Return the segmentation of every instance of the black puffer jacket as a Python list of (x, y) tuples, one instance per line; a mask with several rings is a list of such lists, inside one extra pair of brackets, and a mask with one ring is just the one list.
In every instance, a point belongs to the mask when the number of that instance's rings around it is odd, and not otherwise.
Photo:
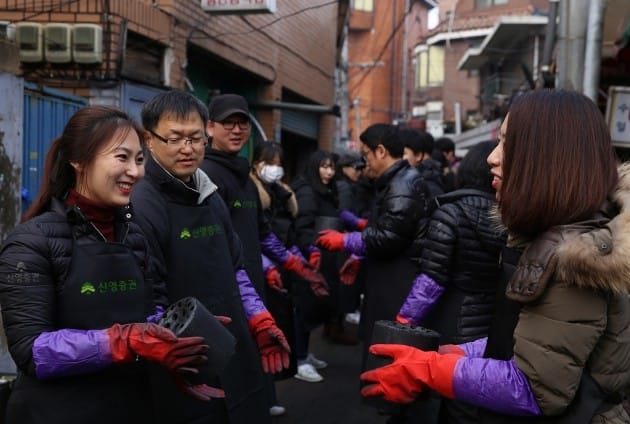
[(426, 228), (428, 201), (430, 195), (427, 185), (417, 170), (409, 166), (406, 161), (400, 160), (393, 165), (382, 175), (376, 180), (376, 192), (375, 203), (368, 226), (362, 233), (367, 255), (381, 259), (392, 258), (401, 255), (417, 262), (421, 249), (421, 240)]
[(499, 275), (499, 258), (501, 249), (505, 242), (505, 235), (488, 214), (495, 203), (494, 193), (473, 189), (461, 189), (435, 198), (439, 208), (432, 214), (423, 243), (421, 267), (423, 272), (446, 290), (423, 322), (424, 325), (437, 331), (443, 336), (442, 343), (461, 343), (487, 336), (490, 323), (494, 310), (494, 303)]
[[(54, 200), (52, 210), (40, 215), (13, 229), (9, 234), (0, 253), (0, 303), (10, 352), (20, 371), (34, 376), (34, 366), (32, 360), (32, 349), (34, 341), (41, 333), (59, 330), (56, 325), (56, 295), (62, 290), (66, 276), (70, 268), (74, 242), (73, 231), (79, 237), (102, 242), (102, 237), (92, 224), (88, 222), (79, 210), (75, 208), (66, 209), (60, 201)], [(130, 221), (132, 215), (130, 206), (120, 210), (115, 222), (115, 232), (119, 241), (130, 247), (133, 251), (138, 264), (145, 275), (145, 281), (154, 284), (156, 296), (155, 301), (162, 305), (166, 304), (165, 288), (163, 283), (156, 285), (148, 271), (148, 248), (146, 240), (137, 225)], [(19, 286), (8, 279), (21, 266), (24, 272), (20, 272), (22, 280)], [(154, 305), (148, 298), (145, 307), (148, 316), (154, 312)]]
[(430, 158), (424, 160), (417, 165), (418, 170), (426, 182), (430, 192), (431, 198), (434, 198), (444, 193), (444, 188), (441, 170), (441, 164), (435, 160)]
[(364, 262), (366, 275), (365, 288), (365, 300), (361, 317), (361, 334), (364, 340), (363, 366), (367, 356), (367, 348), (371, 343), (371, 337), (374, 324), (377, 320), (393, 320), (411, 288), (413, 279), (418, 275), (422, 241), (426, 228), (429, 191), (419, 172), (404, 160), (398, 160), (375, 181), (376, 191), (375, 204), (366, 229), (361, 234), (366, 254)]

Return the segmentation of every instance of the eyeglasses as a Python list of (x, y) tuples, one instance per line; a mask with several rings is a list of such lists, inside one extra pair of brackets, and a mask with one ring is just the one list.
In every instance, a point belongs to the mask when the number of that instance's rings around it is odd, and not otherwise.
[(176, 137), (166, 138), (157, 134), (153, 130), (148, 130), (152, 135), (169, 146), (180, 146), (188, 144), (198, 146), (202, 141), (206, 140), (206, 136), (186, 137)]
[(248, 120), (244, 120), (242, 121), (221, 121), (220, 123), (223, 127), (226, 130), (230, 131), (234, 129), (237, 124), (239, 128), (241, 130), (246, 130), (250, 128), (252, 123)]

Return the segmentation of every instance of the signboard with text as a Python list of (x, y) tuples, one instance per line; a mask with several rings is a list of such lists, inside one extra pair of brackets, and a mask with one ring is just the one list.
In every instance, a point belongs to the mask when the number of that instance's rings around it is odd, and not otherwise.
[(211, 13), (275, 13), (276, 9), (276, 0), (201, 0), (201, 8), (205, 11)]
[(630, 87), (620, 86), (612, 86), (609, 90), (609, 95), (606, 110), (606, 119), (610, 132), (613, 144), (622, 147), (630, 147)]

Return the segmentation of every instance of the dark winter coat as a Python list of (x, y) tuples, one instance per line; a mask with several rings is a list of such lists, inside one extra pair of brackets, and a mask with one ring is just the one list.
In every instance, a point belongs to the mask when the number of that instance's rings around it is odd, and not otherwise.
[(258, 191), (261, 208), (266, 219), (271, 227), (271, 231), (282, 241), (285, 246), (290, 247), (295, 243), (295, 235), (294, 222), (297, 216), (298, 210), (297, 200), (295, 195), (289, 186), (282, 182), (271, 184), (266, 183), (262, 181), (252, 172), (250, 176)]
[[(150, 420), (153, 415), (150, 394), (150, 387), (145, 362), (137, 362), (130, 365), (109, 367), (100, 372), (44, 381), (38, 380), (35, 374), (32, 351), (34, 342), (42, 333), (62, 330), (57, 324), (57, 297), (64, 287), (64, 283), (70, 269), (74, 243), (73, 233), (81, 241), (105, 242), (98, 231), (76, 207), (66, 208), (59, 200), (53, 199), (51, 210), (15, 227), (7, 236), (0, 254), (0, 301), (9, 350), (19, 372), (9, 403), (17, 402), (17, 410), (32, 409), (39, 418), (33, 422), (18, 412), (19, 417), (12, 417), (26, 424), (43, 420), (48, 423), (82, 422), (107, 423), (114, 421), (130, 424), (139, 416)], [(133, 215), (130, 206), (120, 210), (115, 220), (115, 232), (118, 242), (127, 245), (132, 251), (137, 263), (144, 275), (149, 295), (153, 286), (154, 298), (147, 298), (144, 307), (147, 316), (155, 312), (155, 304), (166, 305), (165, 289), (161, 280), (154, 281), (151, 271), (147, 243), (138, 226), (130, 221)], [(112, 410), (109, 402), (116, 402), (117, 408)], [(83, 266), (89, 269), (90, 264), (86, 262)]]
[(415, 277), (419, 274), (420, 256), (422, 248), (422, 239), (426, 231), (429, 191), (418, 170), (409, 166), (407, 161), (399, 160), (383, 173), (375, 182), (376, 191), (375, 202), (367, 228), (361, 233), (365, 249), (366, 282), (364, 308), (361, 325), (365, 344), (364, 358), (371, 340), (371, 335), (374, 323), (378, 320), (393, 320), (407, 296)]
[[(138, 213), (138, 222), (147, 236), (152, 251), (159, 262), (160, 275), (166, 280), (169, 300), (173, 302), (185, 296), (196, 296), (213, 314), (231, 316), (232, 322), (226, 326), (237, 340), (236, 351), (230, 362), (220, 376), (220, 383), (226, 390), (226, 401), (217, 400), (207, 403), (202, 403), (176, 392), (161, 392), (160, 406), (165, 408), (160, 418), (165, 422), (196, 422), (200, 419), (224, 422), (217, 418), (217, 408), (227, 405), (231, 423), (247, 423), (262, 416), (267, 417), (268, 408), (263, 387), (263, 375), (258, 349), (251, 336), (235, 275), (236, 270), (244, 267), (240, 240), (233, 228), (227, 207), (217, 192), (217, 188), (203, 171), (197, 170), (192, 177), (194, 188), (173, 177), (149, 155), (146, 164), (146, 175), (132, 192), (132, 201)], [(185, 247), (169, 248), (175, 242), (183, 224), (172, 221), (178, 219), (186, 220), (188, 216), (197, 216), (201, 214), (206, 221), (192, 223), (204, 232), (186, 232), (189, 240), (202, 240), (208, 250), (205, 257), (196, 247), (187, 252)], [(174, 273), (168, 266), (169, 262), (178, 270)], [(161, 376), (157, 375), (156, 382), (160, 382)], [(182, 217), (182, 210), (187, 214)]]
[(357, 217), (364, 218), (368, 217), (369, 215), (372, 204), (373, 197), (371, 189), (372, 187), (369, 182), (361, 180), (355, 182), (351, 180), (344, 175), (340, 174), (336, 179), (337, 190), (339, 201), (339, 210), (348, 210), (355, 214)]
[[(298, 213), (295, 223), (296, 243), (307, 259), (319, 233), (319, 231), (327, 229), (342, 231), (342, 225), (338, 218), (339, 213), (336, 189), (331, 187), (325, 192), (320, 192), (314, 189), (304, 177), (300, 176), (290, 185), (296, 196), (298, 207)], [(345, 259), (344, 253), (332, 252), (322, 249), (320, 271), (325, 278), (330, 288), (330, 296), (325, 300), (328, 311), (322, 314), (322, 321), (332, 319), (337, 313), (339, 307), (341, 283), (339, 279), (339, 270)], [(299, 310), (305, 296), (312, 296), (307, 292), (302, 296), (298, 295), (297, 301)], [(313, 323), (306, 326), (313, 327), (317, 323)]]
[[(590, 423), (629, 423), (630, 419), (619, 402), (618, 393), (626, 393), (630, 388), (630, 304), (628, 297), (630, 290), (630, 213), (627, 207), (630, 200), (630, 164), (621, 166), (618, 187), (611, 197), (615, 204), (587, 221), (554, 227), (526, 244), (515, 271), (507, 286), (506, 296), (517, 310), (512, 333), (504, 332), (503, 337), (512, 343), (514, 360), (519, 369), (526, 375), (539, 407), (546, 418), (520, 419), (489, 414), (480, 422), (489, 423), (559, 423), (558, 416), (574, 405), (574, 399), (579, 397), (578, 389), (583, 373), (587, 371), (610, 403), (595, 414)], [(503, 343), (496, 334), (488, 340), (487, 353)]]
[(428, 158), (417, 164), (417, 168), (428, 186), (431, 198), (434, 198), (444, 193), (444, 185), (440, 162), (437, 161), (431, 158)]
[(421, 261), (421, 271), (446, 289), (427, 317), (422, 321), (422, 325), (435, 330), (442, 335), (441, 344), (458, 344), (487, 336), (489, 327), (494, 311), (494, 305), (499, 275), (499, 259), (501, 248), (505, 242), (505, 236), (489, 213), (496, 202), (494, 193), (473, 189), (462, 189), (439, 196), (436, 200), (440, 206), (432, 213), (424, 240)]
[(269, 233), (271, 229), (262, 211), (257, 189), (250, 177), (250, 165), (245, 158), (209, 148), (200, 167), (217, 186), (217, 191), (228, 207), (233, 227), (240, 239), (243, 246), (243, 256), (247, 273), (259, 294), (264, 295), (265, 280), (262, 268), (260, 243)]

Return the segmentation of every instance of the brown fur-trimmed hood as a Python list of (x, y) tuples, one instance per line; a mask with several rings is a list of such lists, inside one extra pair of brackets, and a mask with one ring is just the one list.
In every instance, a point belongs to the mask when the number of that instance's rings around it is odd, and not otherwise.
[[(258, 177), (254, 174), (254, 170), (250, 175), (251, 179), (255, 184), (258, 190), (260, 200), (262, 209), (265, 210), (269, 209), (271, 206), (271, 198), (269, 194)], [(297, 218), (298, 208), (297, 201), (295, 195), (291, 189), (288, 185), (280, 181), (276, 184), (278, 184), (288, 192), (291, 194), (287, 201), (286, 205), (287, 209), (293, 218)]]
[(548, 283), (552, 279), (586, 288), (615, 293), (630, 293), (630, 164), (623, 164), (618, 169), (619, 181), (610, 199), (620, 211), (611, 219), (596, 217), (591, 220), (564, 226), (555, 227), (528, 245), (520, 258), (519, 263), (507, 289), (508, 297), (521, 302), (529, 302), (539, 297), (544, 291)]

